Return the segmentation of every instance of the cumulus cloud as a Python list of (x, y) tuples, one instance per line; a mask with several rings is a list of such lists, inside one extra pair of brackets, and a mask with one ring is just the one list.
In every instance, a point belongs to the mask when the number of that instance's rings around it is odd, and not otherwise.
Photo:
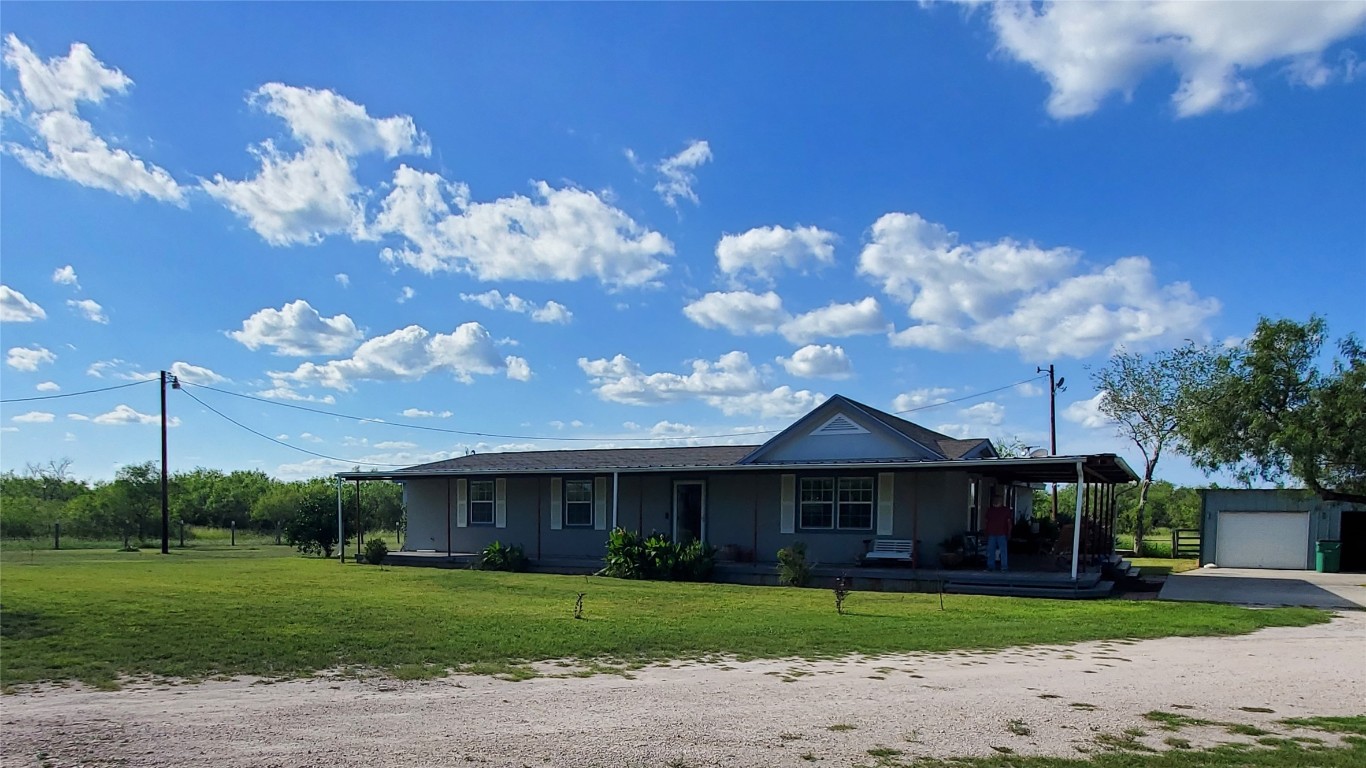
[(401, 415), (407, 418), (450, 418), (454, 412), (447, 410), (439, 412), (414, 408), (408, 408), (401, 412)]
[(389, 158), (402, 154), (430, 155), (430, 142), (407, 115), (373, 119), (362, 106), (331, 91), (267, 83), (249, 97), (250, 104), (283, 120), (301, 149), (293, 153), (283, 152), (270, 138), (249, 149), (261, 164), (256, 177), (239, 181), (229, 180), (220, 174), (200, 184), (207, 193), (245, 220), (251, 228), (271, 245), (318, 244), (328, 235), (345, 233), (356, 239), (367, 239), (363, 190), (356, 179), (354, 159), (364, 154), (379, 153)]
[(31, 347), (13, 347), (8, 350), (6, 361), (7, 365), (19, 371), (30, 372), (36, 371), (41, 365), (53, 363), (56, 359), (56, 355), (42, 346), (35, 345)]
[(101, 104), (110, 93), (124, 94), (134, 82), (120, 71), (106, 67), (84, 43), (73, 43), (67, 56), (42, 60), (12, 33), (5, 38), (4, 63), (18, 74), (20, 102), (7, 102), (6, 114), (14, 116), (29, 134), (29, 145), (7, 142), (3, 149), (32, 171), (45, 176), (73, 181), (84, 186), (107, 190), (136, 200), (143, 196), (184, 206), (184, 191), (166, 170), (146, 162), (125, 150), (111, 147), (78, 112), (82, 103)]
[(952, 388), (933, 387), (935, 388), (921, 388), (898, 394), (893, 400), (892, 405), (893, 411), (898, 413), (922, 409), (947, 402), (947, 396), (953, 393)]
[(17, 415), (12, 417), (11, 421), (17, 423), (49, 423), (53, 422), (55, 418), (55, 414), (49, 412), (31, 411), (26, 413)]
[(989, 13), (1000, 51), (1034, 69), (1048, 81), (1052, 89), (1046, 108), (1054, 118), (1065, 119), (1090, 114), (1109, 96), (1118, 93), (1127, 101), (1148, 74), (1174, 68), (1181, 82), (1170, 98), (1177, 115), (1183, 117), (1242, 108), (1255, 101), (1255, 90), (1247, 74), (1277, 62), (1284, 65), (1281, 70), (1294, 83), (1317, 89), (1350, 75), (1349, 64), (1331, 65), (1323, 61), (1326, 49), (1366, 27), (1366, 4), (1341, 2), (1190, 3), (1179, 0), (1153, 2), (1097, 3), (1056, 2), (997, 2)]
[(338, 284), (347, 289), (350, 285), (350, 278), (348, 274), (344, 273), (337, 273), (334, 278)]
[(102, 307), (99, 303), (89, 299), (81, 300), (67, 300), (66, 305), (74, 310), (90, 321), (101, 324), (108, 324), (109, 320)]
[(46, 319), (46, 312), (41, 306), (30, 300), (23, 294), (6, 285), (0, 284), (0, 322), (30, 322)]
[(725, 234), (717, 244), (715, 251), (719, 269), (728, 276), (739, 277), (747, 274), (764, 281), (771, 281), (780, 268), (801, 270), (810, 267), (818, 267), (833, 264), (835, 234), (812, 226), (790, 229), (780, 226), (757, 227), (737, 235)]
[(852, 365), (843, 347), (828, 344), (819, 346), (814, 344), (805, 346), (797, 350), (789, 357), (778, 357), (777, 361), (791, 374), (806, 378), (820, 378), (843, 379), (852, 375)]
[(883, 332), (889, 328), (876, 299), (869, 297), (853, 303), (835, 303), (795, 316), (784, 310), (782, 299), (773, 291), (757, 294), (748, 291), (711, 292), (685, 306), (684, 315), (703, 328), (723, 329), (737, 335), (763, 335), (777, 332), (792, 343), (804, 343), (822, 338), (836, 338)]
[(712, 155), (708, 142), (703, 140), (694, 140), (679, 153), (660, 162), (657, 167), (661, 180), (655, 185), (654, 190), (666, 204), (673, 208), (677, 208), (679, 199), (687, 200), (696, 205), (700, 202), (692, 186), (696, 183), (695, 169), (712, 160)]
[(1088, 429), (1114, 429), (1115, 423), (1101, 411), (1101, 405), (1105, 396), (1105, 392), (1100, 392), (1091, 398), (1074, 402), (1064, 408), (1061, 415), (1066, 420), (1080, 425)]
[[(206, 367), (195, 365), (181, 361), (176, 361), (170, 366), (169, 373), (181, 381), (188, 384), (211, 385), (227, 382), (227, 378)], [(154, 374), (142, 374), (140, 379), (156, 375)]]
[(620, 354), (610, 359), (579, 359), (578, 364), (587, 376), (599, 397), (607, 401), (636, 405), (652, 405), (697, 400), (719, 409), (728, 415), (743, 414), (792, 417), (808, 411), (825, 400), (826, 395), (805, 390), (795, 391), (786, 386), (771, 388), (765, 383), (763, 373), (755, 367), (744, 352), (732, 351), (714, 361), (694, 360), (689, 373), (658, 372), (646, 374), (637, 363)]
[[(118, 425), (141, 424), (147, 425), (160, 424), (160, 414), (144, 414), (125, 404), (120, 404), (111, 411), (96, 416), (90, 419), (94, 423), (104, 425)], [(168, 427), (178, 427), (182, 423), (178, 417), (170, 416), (167, 420)]]
[(327, 404), (335, 404), (335, 397), (331, 395), (318, 396), (298, 392), (289, 381), (278, 378), (272, 378), (271, 387), (255, 392), (256, 396), (271, 399), (292, 402), (305, 402)]
[(412, 299), (415, 295), (415, 290), (410, 286), (403, 286), (397, 299), (397, 303), (402, 304)]
[(460, 297), (463, 301), (476, 303), (489, 309), (500, 310), (529, 315), (534, 322), (543, 323), (566, 324), (572, 320), (572, 312), (562, 304), (551, 300), (540, 306), (517, 295), (510, 293), (506, 295), (497, 290), (490, 290), (483, 293), (475, 294), (461, 293)]
[(571, 281), (592, 277), (609, 286), (638, 286), (653, 282), (669, 268), (661, 259), (673, 255), (673, 246), (663, 235), (644, 227), (591, 191), (568, 187), (556, 189), (544, 182), (535, 183), (535, 199), (516, 195), (485, 203), (471, 201), (466, 186), (446, 182), (440, 176), (401, 166), (371, 228), (376, 235), (396, 235), (408, 241), (403, 247), (383, 249), (382, 256), (387, 262), (407, 265), (429, 275), (441, 271), (466, 273), (486, 281), (526, 280)]
[(1147, 258), (1127, 257), (1098, 269), (1081, 264), (1079, 252), (1064, 248), (1047, 249), (1006, 238), (994, 243), (960, 243), (956, 234), (915, 214), (889, 213), (877, 220), (859, 260), (859, 272), (877, 281), (889, 296), (905, 304), (913, 325), (890, 336), (895, 346), (949, 350), (978, 345), (1016, 351), (1024, 358), (1081, 357), (1127, 345), (1139, 347), (1175, 343), (1185, 338), (1204, 337), (1204, 322), (1220, 310), (1218, 300), (1202, 298), (1185, 282), (1159, 286)]
[(230, 331), (227, 335), (252, 350), (268, 347), (272, 348), (273, 354), (285, 356), (340, 355), (352, 350), (363, 339), (363, 333), (346, 314), (325, 318), (305, 300), (299, 299), (285, 304), (279, 309), (263, 308), (245, 320), (240, 330)]
[(60, 385), (52, 381), (44, 381), (36, 385), (36, 390), (40, 392), (56, 392), (61, 390)]
[(350, 358), (319, 364), (305, 362), (293, 371), (267, 372), (270, 377), (281, 382), (320, 386), (349, 392), (357, 381), (416, 380), (436, 371), (446, 371), (463, 383), (470, 383), (475, 375), (491, 375), (500, 373), (517, 380), (527, 380), (531, 375), (530, 367), (524, 359), (514, 356), (500, 357), (489, 333), (479, 322), (461, 324), (450, 334), (432, 334), (420, 326), (414, 325), (366, 340), (354, 352)]
[(64, 285), (70, 285), (79, 288), (79, 284), (77, 275), (74, 269), (71, 265), (67, 265), (54, 270), (51, 278), (53, 283)]

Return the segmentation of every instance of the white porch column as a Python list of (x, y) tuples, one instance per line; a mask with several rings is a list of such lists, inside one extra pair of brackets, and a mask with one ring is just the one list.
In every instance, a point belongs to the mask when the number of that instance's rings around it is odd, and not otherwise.
[(337, 490), (337, 525), (339, 549), (339, 562), (345, 564), (345, 548), (342, 493), (343, 480), (340, 477), (336, 478)]
[(1083, 460), (1077, 460), (1077, 475), (1076, 498), (1074, 514), (1074, 529), (1072, 551), (1071, 576), (1072, 580), (1076, 581), (1078, 577), (1079, 547), (1081, 538), (1084, 478)]
[(619, 489), (619, 473), (614, 471), (612, 477), (613, 489), (611, 523), (611, 529), (614, 530), (618, 527), (618, 511)]

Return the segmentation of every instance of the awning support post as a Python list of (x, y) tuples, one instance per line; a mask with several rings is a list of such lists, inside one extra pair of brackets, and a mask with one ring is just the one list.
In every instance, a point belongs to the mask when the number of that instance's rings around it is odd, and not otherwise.
[(339, 545), (339, 563), (345, 564), (345, 547), (342, 492), (344, 481), (339, 477), (336, 478), (337, 500), (337, 533)]
[(1074, 516), (1074, 525), (1072, 551), (1071, 578), (1075, 582), (1078, 578), (1079, 553), (1082, 527), (1084, 478), (1084, 467), (1082, 459), (1076, 462), (1077, 474), (1077, 481)]
[(612, 522), (611, 527), (614, 531), (618, 526), (618, 513), (619, 491), (619, 473), (614, 471), (612, 477), (613, 486), (612, 509)]

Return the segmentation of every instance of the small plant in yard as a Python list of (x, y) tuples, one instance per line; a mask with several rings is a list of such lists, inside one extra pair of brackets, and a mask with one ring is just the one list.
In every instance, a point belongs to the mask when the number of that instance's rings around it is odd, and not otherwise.
[(783, 586), (804, 587), (810, 582), (811, 570), (806, 558), (807, 548), (805, 542), (794, 542), (791, 546), (780, 549), (777, 554), (779, 581)]
[(583, 601), (586, 593), (580, 591), (577, 595), (574, 607), (574, 619), (583, 619)]
[(846, 575), (842, 575), (837, 578), (833, 589), (837, 614), (844, 615), (843, 605), (851, 590), (852, 579)]
[(366, 541), (364, 548), (364, 556), (366, 564), (381, 565), (387, 556), (389, 552), (387, 545), (383, 539), (377, 538), (373, 538)]
[(603, 575), (616, 578), (632, 579), (687, 581), (703, 582), (711, 579), (715, 561), (715, 549), (702, 541), (693, 541), (686, 544), (674, 543), (664, 534), (654, 533), (647, 538), (638, 533), (617, 527), (609, 535)]
[(480, 569), (485, 570), (514, 572), (522, 572), (527, 568), (528, 560), (520, 545), (505, 545), (498, 541), (494, 541), (485, 547), (481, 554), (480, 563)]

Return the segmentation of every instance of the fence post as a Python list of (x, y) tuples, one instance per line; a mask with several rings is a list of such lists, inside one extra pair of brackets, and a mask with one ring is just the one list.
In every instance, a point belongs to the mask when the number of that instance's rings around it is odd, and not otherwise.
[(60, 550), (60, 521), (54, 523), (54, 550)]
[(235, 521), (230, 521), (230, 529), (231, 533), (230, 546), (235, 546), (235, 534), (236, 530)]
[(180, 548), (185, 548), (185, 523), (182, 518), (179, 525), (179, 544)]

